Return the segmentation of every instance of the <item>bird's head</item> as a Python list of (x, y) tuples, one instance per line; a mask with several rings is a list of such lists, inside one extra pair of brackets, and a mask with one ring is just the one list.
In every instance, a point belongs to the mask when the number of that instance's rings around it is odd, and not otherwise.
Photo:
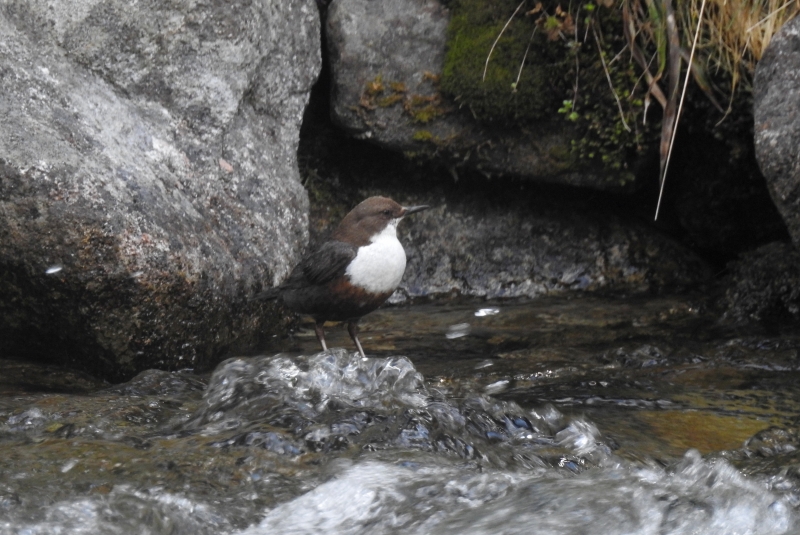
[(333, 238), (360, 246), (368, 244), (377, 236), (384, 232), (395, 232), (397, 224), (404, 216), (427, 209), (430, 206), (424, 205), (405, 207), (387, 197), (375, 196), (364, 200), (346, 215), (333, 234)]

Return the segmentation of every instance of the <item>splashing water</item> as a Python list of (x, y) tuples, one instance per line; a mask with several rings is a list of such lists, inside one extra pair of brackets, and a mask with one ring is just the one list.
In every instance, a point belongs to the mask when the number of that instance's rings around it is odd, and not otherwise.
[[(770, 429), (755, 434), (738, 452), (703, 457), (693, 448), (669, 462), (656, 462), (644, 456), (621, 454), (614, 439), (604, 435), (602, 421), (571, 408), (583, 400), (591, 410), (614, 403), (615, 397), (598, 395), (603, 381), (580, 383), (573, 390), (591, 392), (581, 397), (574, 394), (558, 406), (534, 402), (519, 392), (525, 382), (517, 376), (487, 375), (485, 381), (425, 378), (406, 357), (368, 358), (337, 349), (307, 356), (286, 354), (226, 360), (207, 380), (180, 373), (147, 371), (128, 383), (81, 396), (18, 394), (0, 399), (0, 535), (10, 534), (287, 534), (540, 534), (767, 535), (798, 532), (796, 470), (789, 464), (769, 477), (736, 469), (737, 458), (762, 458), (762, 464), (800, 457), (794, 434)], [(642, 346), (641, 350), (604, 353), (600, 364), (622, 370), (648, 370), (663, 364), (664, 352)], [(668, 415), (655, 400), (644, 400), (642, 408), (623, 399), (614, 406)], [(475, 375), (502, 368), (503, 362), (481, 360), (467, 368)], [(474, 336), (487, 338), (478, 324)], [(563, 366), (546, 381), (569, 369)]]

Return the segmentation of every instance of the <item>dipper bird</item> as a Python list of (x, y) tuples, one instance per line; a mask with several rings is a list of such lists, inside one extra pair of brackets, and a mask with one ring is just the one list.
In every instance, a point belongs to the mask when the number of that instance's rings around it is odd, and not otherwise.
[(376, 309), (390, 297), (401, 281), (406, 265), (406, 254), (396, 235), (397, 226), (404, 216), (427, 209), (427, 205), (404, 207), (389, 198), (377, 196), (364, 200), (345, 216), (328, 240), (314, 252), (303, 258), (283, 284), (265, 293), (267, 297), (278, 298), (289, 308), (297, 312), (310, 315), (315, 321), (315, 332), (323, 350), (327, 350), (323, 327), (325, 321), (347, 321), (350, 336), (362, 357), (366, 358), (358, 336), (358, 322), (363, 316)]

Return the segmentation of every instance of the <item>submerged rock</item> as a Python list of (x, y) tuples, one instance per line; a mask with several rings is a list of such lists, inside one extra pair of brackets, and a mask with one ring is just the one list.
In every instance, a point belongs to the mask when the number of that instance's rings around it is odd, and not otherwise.
[(133, 3), (118, 1), (47, 3), (20, 0), (0, 6), (0, 219), (0, 334), (3, 355), (39, 354), (118, 379), (145, 368), (206, 366), (232, 349), (248, 347), (273, 324), (263, 304), (247, 303), (248, 296), (279, 281), (294, 265), (307, 238), (307, 196), (299, 181), (296, 156), (301, 117), (320, 67), (318, 11), (312, 2), (228, 2), (152, 1)]

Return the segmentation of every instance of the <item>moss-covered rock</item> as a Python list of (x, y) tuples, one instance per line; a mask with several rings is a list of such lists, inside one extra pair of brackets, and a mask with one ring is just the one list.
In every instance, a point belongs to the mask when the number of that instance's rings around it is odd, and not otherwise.
[(452, 13), (448, 31), (448, 41), (441, 86), (446, 95), (467, 106), (479, 121), (523, 127), (539, 121), (568, 121), (576, 127), (576, 134), (570, 145), (573, 167), (589, 161), (599, 162), (606, 170), (617, 174), (622, 182), (632, 180), (631, 164), (656, 137), (657, 133), (653, 126), (641, 125), (644, 112), (643, 87), (634, 66), (628, 58), (616, 57), (626, 46), (619, 8), (599, 8), (590, 2), (573, 3), (564, 11), (558, 1), (547, 1), (527, 13), (521, 10), (514, 16), (516, 3), (485, 0), (454, 0), (448, 4)]
[[(487, 0), (458, 0), (449, 4), (452, 14), (447, 33), (448, 41), (442, 77), (442, 91), (456, 100), (467, 104), (477, 118), (483, 121), (522, 122), (542, 119), (554, 115), (560, 103), (565, 83), (561, 79), (567, 71), (562, 65), (553, 71), (555, 65), (563, 62), (564, 58), (559, 58), (554, 46), (542, 46), (543, 36), (531, 38), (536, 28), (534, 18), (519, 15), (502, 31), (514, 8), (510, 2), (494, 2)], [(525, 55), (530, 42), (531, 50)]]
[[(467, 71), (476, 70), (474, 77), (479, 83), (485, 58), (495, 36), (517, 4), (501, 3), (495, 10), (489, 2), (485, 3), (490, 23), (477, 44), (458, 38), (464, 48), (450, 47), (450, 58), (446, 61), (448, 26), (451, 33), (467, 35), (476, 30), (470, 22), (475, 15), (459, 11), (459, 4), (450, 1), (446, 9), (439, 0), (338, 0), (329, 7), (326, 32), (331, 61), (331, 114), (335, 123), (354, 136), (413, 157), (438, 160), (456, 175), (462, 167), (493, 176), (504, 175), (595, 189), (619, 189), (630, 183), (618, 173), (608, 173), (601, 163), (601, 157), (580, 159), (571, 142), (580, 138), (578, 125), (558, 113), (575, 74), (570, 71), (569, 43), (541, 43), (538, 29), (515, 93), (512, 88), (536, 19), (529, 17), (523, 20), (524, 28), (509, 30), (523, 36), (504, 44), (496, 54), (509, 58), (508, 64), (491, 60), (490, 84), (496, 84), (496, 91), (479, 100), (485, 89), (480, 86), (459, 89), (458, 81), (466, 81)], [(560, 72), (552, 66), (558, 62), (564, 64)], [(473, 97), (469, 103), (465, 97), (468, 93)], [(485, 52), (475, 52), (485, 45)]]

